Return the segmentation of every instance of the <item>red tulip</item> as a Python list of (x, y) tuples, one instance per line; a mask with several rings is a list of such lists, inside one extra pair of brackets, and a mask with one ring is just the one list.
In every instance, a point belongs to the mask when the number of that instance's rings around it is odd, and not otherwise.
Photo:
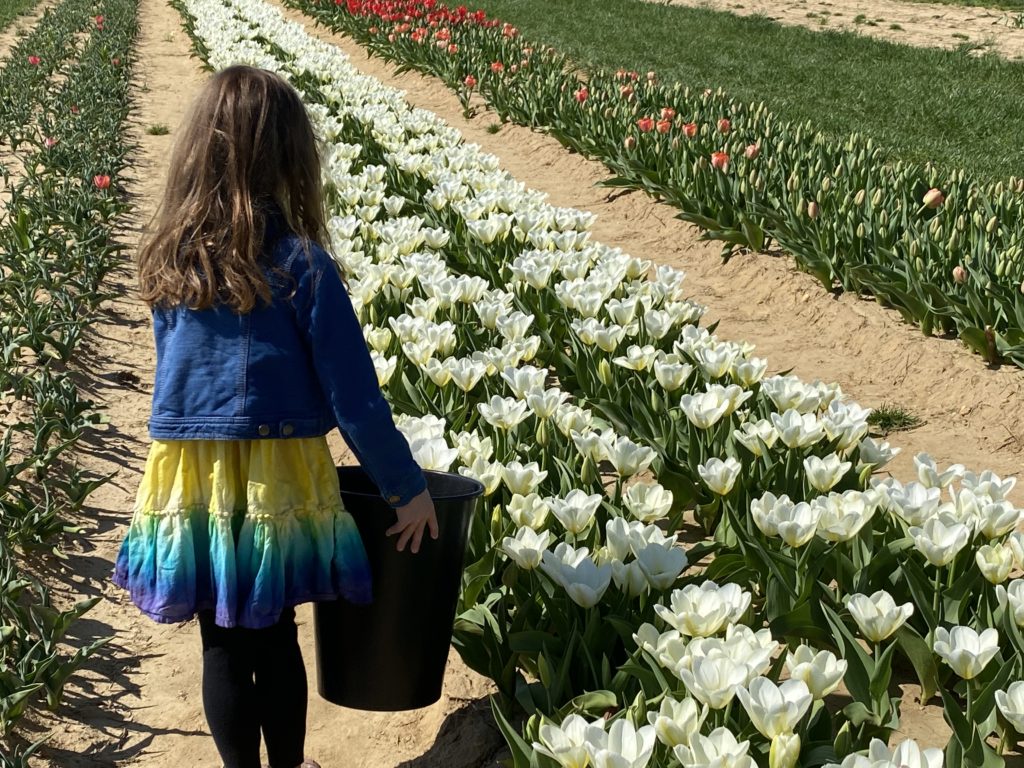
[(95, 24), (97, 29), (102, 30), (104, 27), (104, 15), (97, 15), (94, 19)]
[(586, 102), (589, 96), (589, 91), (587, 87), (583, 86), (574, 92), (574, 96), (577, 102), (582, 104)]
[(465, 86), (471, 89), (476, 87), (478, 80), (472, 75), (467, 75), (464, 81)]
[(655, 125), (654, 119), (649, 117), (644, 117), (637, 120), (637, 126), (641, 132), (646, 133), (654, 129)]
[(39, 66), (41, 63), (41, 57), (33, 55), (29, 55), (27, 58), (28, 63), (32, 66)]
[(100, 190), (105, 190), (109, 188), (111, 183), (111, 179), (109, 175), (96, 175), (93, 180), (94, 186)]
[(676, 114), (676, 110), (670, 107), (665, 107), (661, 109), (660, 115), (662, 120), (671, 120), (675, 118)]
[(112, 61), (113, 66), (118, 67), (121, 65), (121, 61), (120, 57), (114, 57), (113, 56)]
[(723, 134), (728, 134), (731, 129), (731, 122), (727, 119), (723, 118), (718, 121), (718, 130)]
[(369, 27), (368, 32), (372, 35), (376, 35), (380, 32), (379, 27), (378, 28), (376, 25)]
[(504, 69), (504, 65), (500, 62), (493, 62), (490, 66), (491, 71), (495, 73), (501, 73)]
[(619, 80), (625, 80), (627, 77), (627, 72), (622, 69), (618, 69), (615, 76)]
[(457, 45), (455, 44), (449, 44), (447, 48), (447, 50), (449, 54), (453, 54), (457, 53), (459, 49)]
[(691, 122), (684, 124), (683, 129), (684, 135), (688, 138), (693, 138), (697, 135), (698, 131), (698, 127), (696, 123)]
[(672, 121), (663, 119), (658, 121), (656, 125), (657, 131), (662, 134), (666, 134), (669, 133), (672, 127)]
[(712, 152), (711, 159), (711, 163), (713, 167), (726, 172), (729, 162), (729, 157), (727, 153), (720, 151)]
[(744, 154), (746, 158), (751, 160), (756, 158), (759, 154), (760, 149), (758, 144), (751, 144), (746, 147)]
[(46, 137), (44, 140), (44, 146), (48, 149), (52, 148), (58, 143), (58, 139), (50, 137)]
[(78, 106), (73, 104), (70, 108), (71, 113), (77, 115), (80, 111)]
[(923, 202), (924, 206), (928, 208), (935, 209), (942, 205), (945, 199), (944, 193), (936, 188), (932, 188), (924, 195)]

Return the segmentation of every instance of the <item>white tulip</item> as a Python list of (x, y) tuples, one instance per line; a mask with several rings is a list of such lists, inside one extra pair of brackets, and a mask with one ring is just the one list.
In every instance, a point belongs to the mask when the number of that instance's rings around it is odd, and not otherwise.
[(377, 378), (378, 384), (381, 387), (386, 386), (396, 371), (397, 365), (397, 356), (386, 357), (375, 350), (370, 350), (371, 357)]
[(782, 733), (772, 739), (769, 754), (769, 768), (796, 768), (799, 759), (801, 748), (801, 741), (799, 735), (792, 733)]
[(723, 344), (714, 346), (708, 345), (696, 350), (696, 360), (709, 379), (719, 379), (725, 376), (730, 370), (738, 355), (737, 350)]
[(462, 358), (446, 361), (446, 367), (450, 374), (452, 380), (463, 392), (470, 392), (477, 384), (487, 373), (487, 366), (480, 361)]
[(815, 387), (806, 384), (795, 376), (773, 376), (761, 381), (761, 391), (770, 398), (774, 405), (782, 412), (792, 410), (802, 413), (814, 413), (822, 406), (820, 394)]
[(991, 545), (987, 544), (980, 547), (976, 553), (976, 562), (984, 577), (992, 584), (1000, 584), (1008, 578), (1014, 562), (1013, 552), (1010, 547), (1004, 544)]
[(485, 496), (490, 496), (496, 491), (504, 476), (504, 467), (499, 463), (490, 463), (482, 457), (478, 457), (473, 463), (468, 466), (459, 467), (458, 474), (478, 480), (485, 486)]
[(939, 626), (935, 631), (934, 651), (960, 677), (966, 680), (972, 679), (981, 673), (999, 651), (999, 637), (996, 628), (989, 628), (980, 633), (970, 627), (956, 626), (949, 630)]
[(636, 597), (647, 592), (649, 588), (648, 580), (636, 560), (626, 563), (621, 560), (615, 559), (610, 562), (611, 567), (612, 579), (618, 589), (629, 597)]
[(644, 726), (638, 729), (626, 717), (614, 721), (607, 732), (597, 728), (587, 731), (588, 750), (591, 757), (593, 768), (646, 768), (651, 758), (655, 745), (655, 730), (653, 726)]
[(816, 533), (820, 538), (832, 542), (848, 541), (857, 535), (872, 517), (876, 508), (876, 503), (872, 493), (852, 490), (842, 494), (832, 493), (825, 497), (819, 497), (812, 502), (812, 506), (818, 506), (821, 510)]
[(772, 423), (766, 419), (762, 419), (756, 422), (746, 422), (738, 429), (733, 432), (734, 437), (756, 456), (761, 457), (763, 453), (764, 446), (771, 448), (778, 439), (778, 433)]
[(543, 391), (548, 374), (547, 370), (528, 365), (517, 368), (508, 367), (502, 371), (501, 376), (508, 384), (514, 395), (522, 401), (532, 392)]
[(792, 679), (801, 680), (805, 683), (815, 699), (821, 699), (835, 691), (842, 681), (848, 667), (847, 661), (838, 659), (831, 651), (817, 651), (805, 645), (800, 645), (787, 656), (786, 667)]
[(995, 703), (999, 710), (1018, 733), (1024, 733), (1024, 682), (1017, 681), (1010, 684), (1006, 691), (1000, 690), (995, 692)]
[(638, 445), (625, 436), (620, 436), (612, 444), (608, 446), (607, 457), (620, 477), (627, 478), (639, 473), (646, 469), (657, 456), (657, 452), (652, 448)]
[(584, 718), (578, 715), (570, 715), (558, 726), (547, 724), (542, 725), (539, 732), (540, 742), (534, 742), (533, 747), (536, 751), (552, 759), (562, 768), (586, 768), (591, 760), (586, 746), (587, 742), (586, 737), (589, 728), (604, 728), (604, 719), (600, 718), (592, 723), (588, 723)]
[(450, 368), (436, 358), (432, 356), (422, 367), (422, 369), (434, 384), (443, 388), (452, 380), (452, 374)]
[(623, 503), (636, 520), (645, 523), (651, 523), (664, 518), (669, 514), (673, 501), (673, 494), (658, 483), (635, 483), (627, 488), (623, 494)]
[(688, 565), (688, 561), (685, 551), (679, 546), (651, 543), (636, 552), (636, 563), (651, 587), (656, 590), (664, 591), (673, 585)]
[(979, 532), (987, 538), (992, 539), (1000, 537), (1014, 530), (1020, 521), (1024, 510), (1016, 509), (1009, 501), (1001, 500), (980, 505), (977, 515)]
[(859, 457), (862, 464), (871, 466), (875, 469), (879, 469), (890, 463), (895, 456), (899, 454), (902, 449), (891, 447), (888, 442), (879, 441), (870, 437), (866, 437), (859, 443)]
[(692, 374), (694, 369), (692, 365), (674, 360), (665, 359), (655, 361), (653, 367), (655, 378), (661, 387), (669, 392), (677, 391)]
[(723, 710), (733, 699), (738, 689), (746, 682), (747, 676), (746, 667), (725, 656), (696, 657), (691, 660), (689, 667), (679, 666), (674, 672), (684, 684), (688, 692), (712, 710)]
[(913, 458), (918, 472), (918, 477), (921, 484), (929, 488), (944, 488), (948, 486), (955, 480), (964, 476), (965, 468), (961, 465), (953, 465), (944, 471), (939, 472), (936, 462), (928, 454), (920, 453)]
[(551, 388), (542, 393), (535, 391), (527, 394), (526, 399), (528, 406), (535, 416), (541, 419), (548, 419), (554, 416), (560, 406), (569, 399), (569, 394), (557, 388)]
[(443, 472), (447, 472), (453, 463), (458, 457), (458, 450), (449, 447), (443, 439), (430, 438), (423, 440), (416, 440), (409, 445), (414, 459), (423, 469)]
[(732, 374), (737, 383), (744, 387), (749, 388), (761, 381), (767, 369), (768, 360), (760, 358), (752, 358), (735, 362), (733, 367)]
[(535, 492), (527, 495), (514, 494), (506, 508), (509, 516), (518, 527), (527, 527), (537, 530), (542, 527), (546, 520), (550, 510), (549, 504)]
[(824, 435), (824, 428), (816, 416), (812, 413), (803, 414), (793, 409), (786, 411), (782, 414), (774, 413), (770, 414), (771, 421), (784, 445), (792, 449), (807, 447), (821, 440)]
[(891, 595), (880, 589), (870, 596), (862, 594), (851, 595), (846, 600), (846, 606), (857, 624), (863, 636), (871, 642), (878, 643), (892, 635), (915, 612), (912, 602), (897, 606)]
[(530, 462), (525, 465), (518, 461), (513, 461), (502, 467), (502, 479), (511, 493), (526, 496), (534, 492), (542, 481), (546, 478), (549, 473), (545, 470), (541, 470), (536, 462)]
[(746, 613), (752, 598), (751, 594), (742, 590), (735, 584), (718, 585), (712, 581), (705, 581), (701, 585), (691, 584), (673, 591), (670, 597), (670, 607), (655, 605), (655, 611), (660, 618), (682, 634), (691, 637), (707, 637), (721, 632), (728, 624), (739, 620)]
[(757, 730), (768, 739), (773, 739), (781, 734), (794, 732), (799, 722), (807, 712), (813, 700), (811, 693), (806, 683), (798, 679), (787, 680), (777, 685), (767, 678), (759, 677), (750, 682), (749, 688), (738, 688), (736, 694)]
[(887, 763), (900, 768), (942, 768), (943, 762), (943, 751), (936, 748), (921, 749), (914, 740), (905, 740), (892, 749), (879, 739), (873, 739), (869, 746), (868, 758), (877, 763)]
[(1011, 611), (1015, 622), (1018, 626), (1024, 627), (1024, 579), (1016, 578), (1007, 585), (999, 584), (996, 587), (997, 600), (1000, 607)]
[(774, 504), (761, 521), (752, 507), (756, 525), (767, 535), (774, 535), (768, 531), (773, 531), (790, 547), (799, 548), (807, 544), (815, 535), (822, 511), (820, 507), (814, 507), (804, 501), (794, 504), (784, 495)]
[(723, 388), (721, 392), (716, 391), (694, 394), (684, 394), (680, 401), (680, 406), (692, 424), (700, 429), (708, 429), (716, 424), (729, 413), (732, 407), (731, 401), (726, 395)]
[(465, 431), (453, 435), (453, 443), (458, 450), (461, 461), (467, 465), (471, 465), (478, 457), (488, 460), (493, 456), (494, 450), (493, 440), (489, 437), (481, 437), (477, 431)]
[(602, 498), (601, 494), (588, 494), (579, 489), (574, 489), (564, 498), (552, 498), (547, 501), (552, 513), (558, 520), (566, 531), (575, 536), (580, 535), (588, 531), (595, 521), (596, 513), (601, 504)]
[(527, 402), (511, 398), (503, 398), (494, 394), (487, 403), (480, 403), (477, 407), (484, 420), (488, 423), (497, 428), (505, 430), (511, 429), (523, 421), (527, 416)]
[(673, 750), (675, 757), (682, 765), (691, 768), (756, 768), (756, 763), (747, 753), (749, 746), (749, 741), (738, 742), (732, 732), (724, 727), (718, 727), (707, 736), (698, 733), (693, 736), (689, 745), (677, 745)]
[(641, 347), (637, 345), (631, 345), (627, 350), (626, 356), (613, 358), (612, 362), (621, 367), (638, 372), (647, 370), (653, 366), (658, 354), (658, 350), (652, 345)]
[(502, 549), (521, 569), (530, 570), (539, 567), (542, 561), (544, 552), (550, 544), (553, 538), (549, 531), (539, 534), (528, 526), (518, 529), (514, 537), (504, 537), (502, 544)]
[(914, 526), (909, 528), (909, 534), (914, 540), (916, 548), (926, 557), (931, 564), (937, 567), (947, 566), (968, 543), (970, 539), (970, 530), (965, 524), (952, 522), (948, 519), (944, 520), (939, 517), (933, 517), (925, 522), (921, 527)]
[(895, 506), (895, 512), (910, 525), (917, 526), (921, 525), (936, 514), (941, 500), (941, 489), (929, 487), (917, 482), (913, 482), (904, 486), (896, 485), (890, 487), (888, 497)]
[(842, 461), (838, 455), (834, 453), (823, 458), (816, 456), (808, 456), (803, 463), (808, 481), (812, 487), (821, 493), (827, 493), (835, 486), (852, 467), (852, 463)]
[(733, 457), (729, 457), (724, 460), (712, 458), (705, 464), (698, 465), (698, 474), (712, 492), (722, 496), (727, 495), (733, 488), (741, 470), (742, 466), (738, 460)]
[(688, 698), (678, 701), (667, 695), (662, 701), (659, 712), (648, 712), (648, 721), (654, 728), (659, 741), (670, 748), (680, 745), (689, 745), (691, 738), (698, 733), (708, 713), (708, 708), (705, 704), (699, 708), (695, 700)]
[(1004, 501), (1016, 484), (1016, 478), (1001, 479), (990, 470), (985, 470), (979, 475), (969, 472), (964, 473), (962, 484), (980, 496), (986, 496), (994, 501)]

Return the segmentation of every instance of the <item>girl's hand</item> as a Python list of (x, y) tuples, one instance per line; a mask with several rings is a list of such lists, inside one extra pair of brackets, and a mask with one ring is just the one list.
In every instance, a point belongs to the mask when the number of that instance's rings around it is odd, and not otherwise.
[(389, 536), (400, 534), (397, 543), (397, 551), (404, 551), (406, 545), (412, 540), (411, 552), (418, 553), (425, 529), (429, 527), (433, 539), (438, 539), (438, 525), (433, 502), (428, 492), (425, 490), (414, 498), (406, 506), (395, 508), (399, 521), (385, 532)]

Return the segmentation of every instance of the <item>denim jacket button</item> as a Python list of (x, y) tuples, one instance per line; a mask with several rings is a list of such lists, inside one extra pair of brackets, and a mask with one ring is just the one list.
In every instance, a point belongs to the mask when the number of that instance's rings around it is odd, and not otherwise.
[(263, 424), (258, 427), (258, 433), (261, 437), (265, 437), (269, 436), (271, 431), (270, 426), (266, 424)]
[(388, 498), (388, 502), (391, 504), (397, 504), (400, 500), (400, 496), (396, 495), (393, 495)]
[(294, 430), (294, 425), (290, 423), (286, 423), (281, 427), (281, 432), (283, 436), (287, 437), (293, 434)]

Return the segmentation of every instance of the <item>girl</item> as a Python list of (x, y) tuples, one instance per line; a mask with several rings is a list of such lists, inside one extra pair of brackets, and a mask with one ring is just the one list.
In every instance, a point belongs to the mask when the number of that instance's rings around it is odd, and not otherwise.
[(293, 611), (295, 604), (341, 597), (362, 604), (372, 599), (366, 554), (353, 519), (342, 507), (334, 464), (325, 435), (336, 426), (397, 514), (397, 549), (417, 552), (427, 527), (436, 539), (437, 523), (424, 478), (381, 393), (362, 332), (337, 267), (319, 243), (326, 242), (318, 152), (312, 127), (297, 93), (278, 75), (240, 65), (218, 73), (202, 91), (172, 157), (166, 193), (152, 233), (138, 255), (140, 295), (152, 307), (157, 359), (149, 433), (153, 441), (138, 494), (134, 516), (116, 562), (114, 579), (145, 614), (160, 622), (181, 622), (198, 614), (203, 648), (203, 703), (210, 729), (226, 768), (259, 768), (261, 730), (272, 768), (317, 765), (304, 757), (307, 687)]

